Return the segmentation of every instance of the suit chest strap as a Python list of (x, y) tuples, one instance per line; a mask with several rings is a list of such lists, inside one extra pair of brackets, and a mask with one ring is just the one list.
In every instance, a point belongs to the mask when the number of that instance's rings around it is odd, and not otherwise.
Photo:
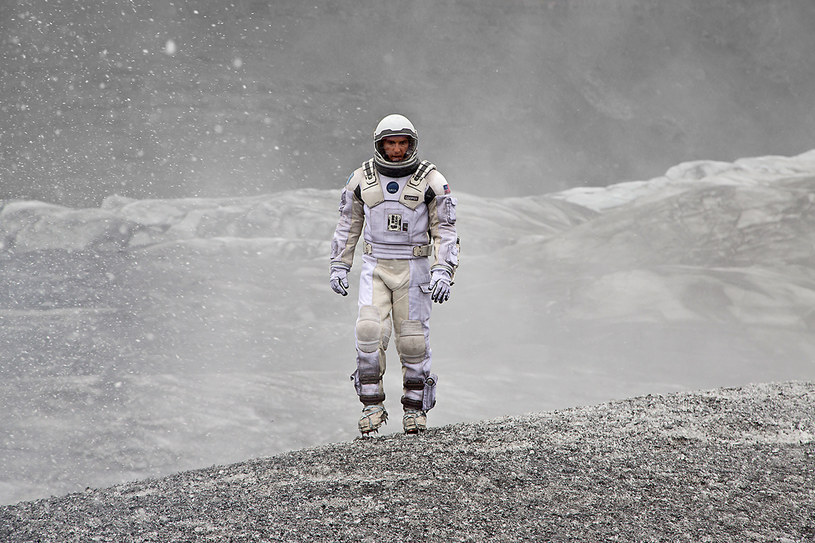
[[(400, 195), (399, 202), (411, 209), (415, 209), (423, 201), (427, 185), (426, 177), (435, 169), (435, 165), (426, 160), (421, 162), (416, 171), (407, 182)], [(384, 193), (372, 158), (363, 164), (364, 179), (361, 185), (360, 197), (368, 207), (374, 207), (384, 201)]]

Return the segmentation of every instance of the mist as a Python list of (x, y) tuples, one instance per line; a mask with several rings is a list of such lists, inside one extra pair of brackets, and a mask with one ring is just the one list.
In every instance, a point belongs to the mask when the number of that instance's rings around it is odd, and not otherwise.
[[(382, 116), (399, 111), (416, 123), (422, 157), (437, 163), (458, 199), (462, 257), (451, 302), (433, 310), (434, 369), (439, 375), (439, 403), (429, 418), (433, 426), (696, 388), (815, 378), (813, 241), (813, 134), (815, 6), (812, 2), (697, 0), (654, 3), (646, 0), (463, 2), (452, 0), (396, 2), (18, 0), (0, 3), (0, 400), (0, 504), (355, 438), (359, 404), (348, 377), (354, 368), (355, 283), (348, 299), (333, 295), (327, 284), (327, 260), (340, 189), (351, 171), (372, 154), (371, 131)], [(393, 346), (386, 381), (390, 401), (397, 401), (401, 385)]]
[(449, 0), (408, 2), (256, 1), (107, 1), (23, 0), (0, 5), (0, 199), (36, 199), (71, 206), (95, 206), (112, 193), (137, 198), (249, 196), (296, 188), (340, 187), (351, 171), (371, 154), (370, 134), (378, 119), (391, 112), (405, 113), (419, 128), (423, 157), (436, 162), (455, 188), (476, 194), (531, 195), (580, 186), (602, 186), (619, 181), (654, 178), (678, 162), (701, 159), (730, 160), (745, 156), (800, 153), (810, 148), (814, 128), (815, 70), (807, 55), (815, 48), (815, 4), (800, 1), (738, 2), (726, 0), (653, 3), (646, 0), (467, 2)]
[[(300, 189), (250, 197), (138, 200), (109, 196), (100, 207), (79, 209), (33, 201), (3, 202), (0, 218), (0, 504), (69, 492), (356, 438), (360, 404), (349, 377), (356, 367), (354, 341), (359, 265), (351, 269), (349, 297), (337, 296), (328, 285), (327, 264), (338, 201), (336, 189)], [(815, 182), (815, 150), (796, 157), (770, 157), (680, 164), (653, 180), (573, 189), (544, 195), (500, 198), (456, 192), (462, 253), (451, 300), (433, 309), (431, 341), (434, 372), (438, 374), (438, 405), (428, 414), (431, 426), (553, 410), (642, 395), (767, 382), (815, 379)], [(401, 432), (398, 416), (402, 385), (395, 345), (390, 344), (384, 384), (393, 421), (381, 433)]]

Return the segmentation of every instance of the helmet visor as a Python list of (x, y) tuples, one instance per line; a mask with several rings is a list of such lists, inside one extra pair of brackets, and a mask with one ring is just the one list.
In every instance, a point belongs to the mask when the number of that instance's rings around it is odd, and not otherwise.
[(413, 136), (403, 133), (398, 134), (386, 135), (383, 136), (375, 142), (375, 149), (378, 156), (382, 159), (388, 162), (393, 162), (387, 154), (385, 150), (385, 138), (390, 137), (407, 137), (408, 141), (408, 148), (400, 162), (409, 161), (416, 155), (417, 145), (417, 140)]

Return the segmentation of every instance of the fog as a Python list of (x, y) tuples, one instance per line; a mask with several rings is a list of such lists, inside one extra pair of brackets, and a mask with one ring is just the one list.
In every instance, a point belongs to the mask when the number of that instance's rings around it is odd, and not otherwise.
[[(0, 222), (0, 504), (47, 496), (355, 438), (360, 406), (349, 377), (355, 367), (354, 328), (359, 265), (351, 273), (351, 296), (336, 296), (327, 283), (327, 257), (338, 205), (337, 189), (300, 189), (253, 197), (136, 200), (110, 196), (97, 208), (76, 209), (33, 201), (3, 202)], [(432, 426), (585, 405), (632, 396), (784, 380), (815, 380), (815, 212), (815, 150), (801, 156), (682, 163), (656, 179), (526, 197), (494, 198), (459, 192), (458, 224), (463, 254), (450, 302), (434, 307), (431, 341), (438, 383), (438, 404), (428, 415)], [(384, 384), (393, 421), (382, 433), (400, 432), (401, 375), (393, 345)]]
[(0, 4), (0, 199), (35, 199), (72, 206), (95, 206), (112, 193), (136, 198), (246, 196), (304, 187), (335, 188), (370, 154), (370, 133), (381, 116), (396, 111), (406, 114), (419, 128), (426, 157), (439, 165), (456, 188), (476, 194), (522, 195), (656, 177), (678, 162), (700, 159), (731, 160), (745, 156), (800, 153), (810, 148), (814, 129), (815, 69), (807, 57), (815, 47), (815, 4), (799, 1), (735, 2), (730, 0), (648, 1), (642, 0), (469, 2), (426, 0), (412, 2), (256, 1), (124, 1), (20, 0)]
[[(555, 409), (644, 394), (788, 379), (815, 380), (813, 220), (813, 65), (815, 5), (810, 2), (662, 1), (390, 2), (17, 0), (0, 6), (0, 504), (355, 438), (359, 405), (348, 377), (353, 370), (355, 299), (335, 296), (327, 285), (327, 260), (340, 189), (350, 171), (371, 155), (370, 133), (381, 116), (398, 110), (412, 119), (420, 131), (422, 156), (438, 164), (458, 198), (462, 259), (451, 302), (434, 309), (432, 341), (440, 401), (429, 417), (432, 425)], [(399, 401), (400, 379), (393, 347), (386, 382), (390, 402)]]

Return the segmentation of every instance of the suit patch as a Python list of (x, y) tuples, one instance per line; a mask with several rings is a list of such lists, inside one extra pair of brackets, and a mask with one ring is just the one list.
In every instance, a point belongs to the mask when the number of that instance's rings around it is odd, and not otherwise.
[(398, 192), (399, 188), (399, 184), (395, 181), (390, 181), (392, 182), (389, 182), (386, 188), (389, 194), (395, 194)]
[(451, 190), (450, 192), (449, 185), (447, 184), (443, 184), (444, 194), (450, 194)]
[(402, 220), (402, 216), (399, 214), (389, 214), (387, 218), (387, 230), (394, 232), (403, 231)]
[(418, 201), (419, 199), (419, 197), (415, 195), (404, 195), (404, 199), (407, 200), (414, 201)]

